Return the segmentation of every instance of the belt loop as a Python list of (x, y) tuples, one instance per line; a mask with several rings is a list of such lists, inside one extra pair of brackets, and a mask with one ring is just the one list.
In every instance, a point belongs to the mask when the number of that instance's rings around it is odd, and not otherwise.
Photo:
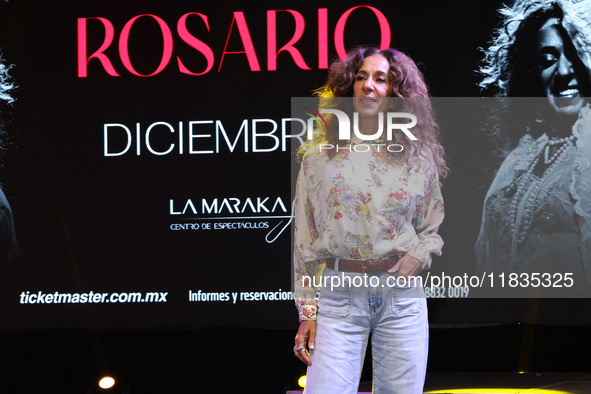
[(340, 258), (336, 257), (338, 258), (335, 258), (334, 272), (335, 271), (337, 271), (338, 273), (339, 269), (339, 262)]

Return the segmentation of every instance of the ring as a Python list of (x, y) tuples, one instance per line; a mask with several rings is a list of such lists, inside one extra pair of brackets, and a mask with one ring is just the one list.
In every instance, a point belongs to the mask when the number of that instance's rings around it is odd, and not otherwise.
[(295, 351), (293, 352), (299, 353), (300, 351), (305, 349), (305, 346), (300, 346), (296, 348), (295, 345), (293, 349)]

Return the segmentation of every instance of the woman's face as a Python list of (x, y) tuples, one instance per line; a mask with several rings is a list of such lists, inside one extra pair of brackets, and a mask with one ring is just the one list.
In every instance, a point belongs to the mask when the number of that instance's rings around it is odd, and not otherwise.
[(575, 50), (567, 50), (562, 34), (563, 30), (557, 18), (550, 18), (540, 29), (538, 33), (537, 49), (538, 67), (542, 89), (548, 98), (551, 106), (557, 113), (566, 116), (577, 115), (580, 109), (584, 106), (585, 102), (582, 92), (582, 82), (577, 76), (573, 66), (576, 56)]
[(353, 87), (353, 93), (355, 110), (359, 113), (360, 117), (375, 117), (380, 112), (384, 112), (387, 108), (387, 99), (390, 95), (390, 85), (388, 81), (388, 73), (390, 65), (387, 59), (381, 55), (378, 54), (367, 57), (361, 67), (357, 72)]

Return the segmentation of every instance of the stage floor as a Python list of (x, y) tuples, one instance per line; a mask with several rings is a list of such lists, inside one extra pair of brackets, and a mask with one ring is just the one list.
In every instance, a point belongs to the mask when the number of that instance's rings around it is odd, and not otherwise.
[[(533, 394), (537, 393), (552, 394), (554, 390), (558, 394), (591, 394), (591, 373), (463, 373), (428, 373), (425, 384), (425, 393), (433, 392), (453, 394), (458, 389), (464, 394), (468, 393), (487, 394)], [(371, 393), (371, 382), (361, 382), (359, 389), (359, 394)], [(285, 394), (294, 394), (303, 392), (299, 391), (289, 391)], [(511, 392), (500, 389), (513, 389)], [(467, 389), (474, 389), (474, 391), (467, 391)]]

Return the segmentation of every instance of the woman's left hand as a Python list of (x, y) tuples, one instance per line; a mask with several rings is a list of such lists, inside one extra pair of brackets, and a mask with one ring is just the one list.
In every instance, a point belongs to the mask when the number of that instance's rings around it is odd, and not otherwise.
[(397, 277), (404, 277), (409, 278), (409, 277), (418, 275), (422, 269), (422, 263), (415, 258), (409, 255), (405, 255), (390, 269), (387, 272), (392, 274), (398, 272)]

